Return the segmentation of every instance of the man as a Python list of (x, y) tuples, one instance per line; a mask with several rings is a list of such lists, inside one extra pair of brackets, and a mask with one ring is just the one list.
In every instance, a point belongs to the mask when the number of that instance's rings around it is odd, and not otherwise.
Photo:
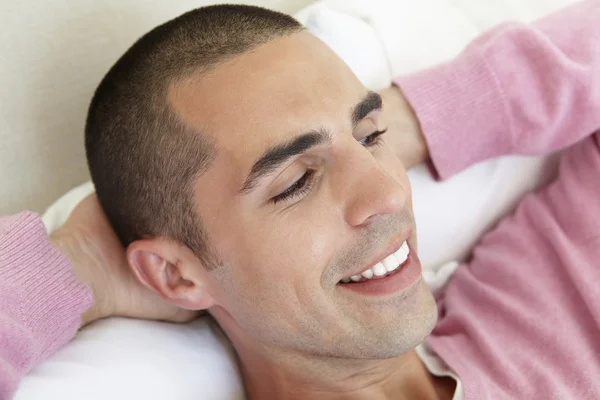
[[(600, 139), (592, 133), (600, 127), (600, 57), (595, 49), (600, 41), (599, 2), (587, 1), (530, 26), (515, 24), (501, 27), (482, 36), (453, 62), (396, 82), (397, 86), (378, 94), (368, 91), (334, 53), (287, 16), (253, 7), (221, 6), (198, 9), (154, 29), (133, 45), (104, 78), (91, 103), (86, 129), (86, 150), (98, 198), (126, 249), (129, 266), (140, 282), (169, 303), (190, 311), (207, 310), (218, 322), (236, 348), (249, 398), (390, 398), (594, 398), (600, 391), (595, 375), (600, 372), (598, 261), (600, 254)], [(551, 151), (572, 146), (563, 157), (560, 175), (551, 186), (524, 199), (517, 211), (483, 239), (469, 264), (460, 267), (436, 304), (421, 276), (406, 166), (429, 159), (442, 179), (482, 159), (510, 153)], [(426, 350), (441, 358), (420, 356), (413, 349), (429, 335)], [(435, 373), (431, 360), (448, 365)]]

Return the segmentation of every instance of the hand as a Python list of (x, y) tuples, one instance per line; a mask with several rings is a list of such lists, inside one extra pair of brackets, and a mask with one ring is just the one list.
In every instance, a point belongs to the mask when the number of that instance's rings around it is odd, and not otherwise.
[(385, 118), (388, 122), (388, 129), (389, 131), (388, 140), (396, 154), (407, 169), (423, 162), (427, 160), (429, 156), (426, 142), (416, 115), (414, 111), (400, 90), (396, 85), (379, 91), (384, 101), (383, 113)]
[(101, 318), (116, 316), (177, 322), (188, 322), (197, 316), (198, 312), (181, 309), (166, 302), (138, 282), (130, 271), (123, 247), (111, 227), (94, 193), (85, 198), (73, 211), (65, 224), (51, 235), (50, 240), (55, 247), (69, 258), (75, 273), (79, 280), (89, 288), (93, 295), (95, 305), (82, 315), (82, 326)]

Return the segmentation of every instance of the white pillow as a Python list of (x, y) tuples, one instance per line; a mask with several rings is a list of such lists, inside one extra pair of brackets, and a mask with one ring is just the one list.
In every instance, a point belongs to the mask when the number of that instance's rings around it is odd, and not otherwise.
[[(16, 395), (16, 400), (125, 399), (243, 399), (243, 391), (232, 350), (206, 319), (183, 325), (120, 319), (111, 319), (96, 323), (81, 331), (73, 341), (32, 371), (23, 381)], [(392, 74), (403, 73), (441, 61), (454, 55), (478, 32), (503, 19), (531, 19), (572, 1), (566, 0), (469, 0), (455, 1), (445, 0), (405, 1), (346, 0), (330, 1), (325, 0), (300, 12), (297, 17), (340, 54), (369, 87), (377, 89), (388, 85)], [(554, 174), (555, 158), (508, 157), (481, 164), (443, 183), (434, 182), (422, 165), (409, 172), (413, 186), (415, 211), (419, 230), (419, 246), (427, 279), (445, 262), (463, 257), (481, 234), (493, 224), (499, 216), (511, 208), (524, 192), (533, 188)], [(51, 206), (43, 217), (48, 229), (52, 230), (62, 223), (75, 205), (94, 188), (88, 183), (70, 192)]]

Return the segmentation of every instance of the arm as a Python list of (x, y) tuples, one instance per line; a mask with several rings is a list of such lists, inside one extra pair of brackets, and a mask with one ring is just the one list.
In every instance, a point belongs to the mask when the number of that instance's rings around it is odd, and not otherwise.
[(428, 151), (421, 152), (421, 160), (430, 157), (440, 177), (445, 178), (475, 163), (494, 157), (511, 154), (536, 154), (556, 151), (576, 143), (600, 128), (600, 22), (600, 1), (588, 0), (545, 18), (532, 25), (514, 23), (503, 25), (486, 33), (471, 43), (463, 53), (453, 61), (405, 78), (395, 80), (419, 118)]
[(81, 324), (81, 316), (92, 304), (91, 292), (75, 277), (67, 258), (52, 247), (41, 220), (32, 213), (25, 213), (12, 217), (0, 218), (0, 399), (10, 399), (20, 379), (34, 366), (67, 342), (74, 336)]
[(76, 207), (65, 224), (48, 238), (42, 222), (35, 214), (25, 213), (12, 217), (0, 218), (0, 399), (10, 399), (19, 382), (30, 370), (73, 338), (80, 327), (101, 318), (115, 316), (183, 322), (193, 319), (199, 312), (181, 309), (165, 302), (140, 284), (129, 271), (124, 250), (108, 222), (95, 196), (91, 194)]

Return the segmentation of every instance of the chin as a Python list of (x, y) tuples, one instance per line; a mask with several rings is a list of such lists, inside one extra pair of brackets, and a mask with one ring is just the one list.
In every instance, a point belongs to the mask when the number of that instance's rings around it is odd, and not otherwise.
[(409, 352), (422, 343), (435, 327), (438, 317), (438, 309), (434, 298), (425, 282), (421, 279), (418, 296), (416, 296), (417, 304), (412, 304), (413, 308), (412, 313), (403, 315), (396, 321), (390, 323), (390, 329), (386, 333), (387, 351), (383, 351), (383, 345), (377, 352), (380, 358), (389, 358), (396, 357)]
[(436, 303), (426, 283), (421, 280), (415, 294), (406, 299), (398, 308), (398, 312), (391, 317), (370, 324), (356, 336), (347, 342), (346, 346), (347, 350), (339, 353), (345, 353), (348, 358), (363, 359), (384, 359), (397, 357), (409, 352), (422, 343), (433, 330), (437, 322), (438, 312)]

